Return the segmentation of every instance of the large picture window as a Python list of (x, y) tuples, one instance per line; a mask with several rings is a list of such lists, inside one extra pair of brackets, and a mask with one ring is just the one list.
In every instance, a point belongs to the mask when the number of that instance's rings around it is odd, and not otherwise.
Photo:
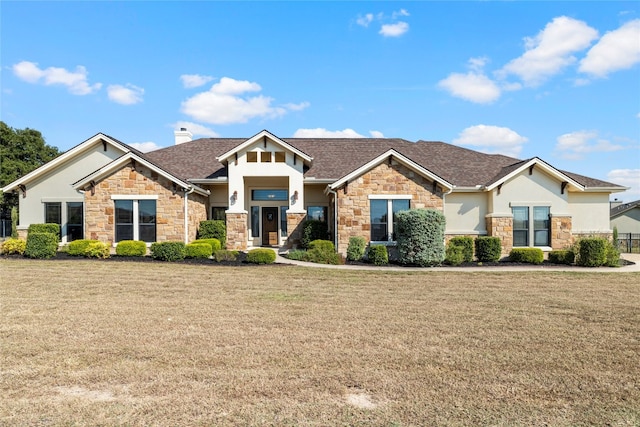
[(512, 207), (513, 219), (513, 247), (544, 246), (550, 246), (550, 208), (546, 206), (518, 206)]
[(325, 206), (307, 206), (307, 215), (308, 219), (312, 220), (316, 220), (324, 222), (327, 222), (327, 216), (328, 208)]
[(376, 198), (370, 200), (371, 235), (371, 241), (396, 241), (395, 230), (397, 226), (396, 217), (398, 212), (410, 209), (410, 199), (380, 199)]
[(156, 241), (156, 200), (137, 200), (115, 200), (115, 241), (118, 242), (124, 240), (139, 240), (150, 243)]

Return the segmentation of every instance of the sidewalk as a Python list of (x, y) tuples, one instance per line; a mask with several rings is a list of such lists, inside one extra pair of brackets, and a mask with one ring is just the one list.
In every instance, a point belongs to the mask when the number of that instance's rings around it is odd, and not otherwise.
[(538, 271), (553, 272), (562, 272), (607, 273), (621, 273), (640, 272), (640, 254), (621, 254), (621, 258), (636, 263), (631, 265), (627, 265), (619, 268), (605, 267), (592, 268), (561, 265), (518, 265), (472, 267), (410, 267), (392, 266), (384, 267), (369, 265), (336, 265), (320, 264), (294, 260), (290, 260), (277, 252), (276, 263), (308, 267), (348, 270), (394, 271), (399, 272), (510, 272)]

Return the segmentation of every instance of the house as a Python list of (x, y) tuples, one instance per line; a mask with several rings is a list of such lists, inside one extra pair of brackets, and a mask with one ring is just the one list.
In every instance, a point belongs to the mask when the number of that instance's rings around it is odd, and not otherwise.
[(624, 234), (640, 234), (640, 199), (629, 203), (623, 203), (616, 200), (611, 203), (610, 216), (611, 228), (616, 227), (619, 233)]
[(281, 138), (265, 130), (249, 138), (206, 138), (194, 140), (185, 128), (175, 132), (175, 145), (144, 154), (110, 136), (100, 133), (81, 143), (47, 164), (4, 187), (3, 192), (19, 192), (19, 232), (24, 236), (30, 223), (56, 222), (62, 226), (62, 243), (81, 238), (96, 239), (114, 244), (121, 240), (134, 239), (148, 242), (195, 239), (199, 221), (207, 219), (225, 219), (227, 226), (227, 249), (241, 249), (267, 245), (296, 247), (300, 239), (302, 222), (308, 218), (326, 221), (338, 252), (345, 253), (351, 236), (363, 236), (370, 242), (394, 245), (394, 212), (416, 208), (427, 208), (441, 210), (447, 219), (446, 235), (496, 236), (501, 239), (505, 254), (513, 247), (539, 247), (545, 250), (565, 248), (579, 235), (612, 235), (609, 220), (609, 197), (611, 193), (625, 191), (625, 187), (557, 169), (538, 157), (522, 160), (495, 154), (486, 154), (441, 142), (411, 141), (392, 138)]

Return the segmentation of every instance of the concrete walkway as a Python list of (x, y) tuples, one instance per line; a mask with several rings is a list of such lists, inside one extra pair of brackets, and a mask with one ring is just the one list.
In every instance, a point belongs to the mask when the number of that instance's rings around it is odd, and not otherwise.
[(277, 252), (276, 263), (285, 264), (315, 268), (322, 268), (346, 270), (396, 271), (397, 272), (508, 272), (540, 271), (551, 272), (560, 272), (565, 271), (569, 272), (600, 273), (619, 273), (640, 272), (640, 254), (621, 254), (621, 258), (636, 263), (617, 268), (607, 267), (592, 268), (561, 265), (519, 265), (470, 267), (409, 267), (393, 266), (383, 267), (371, 265), (333, 265), (313, 263), (288, 259), (274, 249)]

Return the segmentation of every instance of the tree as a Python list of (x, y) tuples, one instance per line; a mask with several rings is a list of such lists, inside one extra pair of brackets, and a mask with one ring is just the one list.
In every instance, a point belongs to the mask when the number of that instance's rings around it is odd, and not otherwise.
[[(39, 167), (61, 154), (57, 148), (46, 144), (44, 139), (39, 131), (27, 128), (23, 129), (13, 129), (0, 120), (0, 188), (1, 188)], [(0, 193), (0, 217), (4, 219), (10, 219), (11, 208), (18, 205), (18, 195), (10, 193)]]

